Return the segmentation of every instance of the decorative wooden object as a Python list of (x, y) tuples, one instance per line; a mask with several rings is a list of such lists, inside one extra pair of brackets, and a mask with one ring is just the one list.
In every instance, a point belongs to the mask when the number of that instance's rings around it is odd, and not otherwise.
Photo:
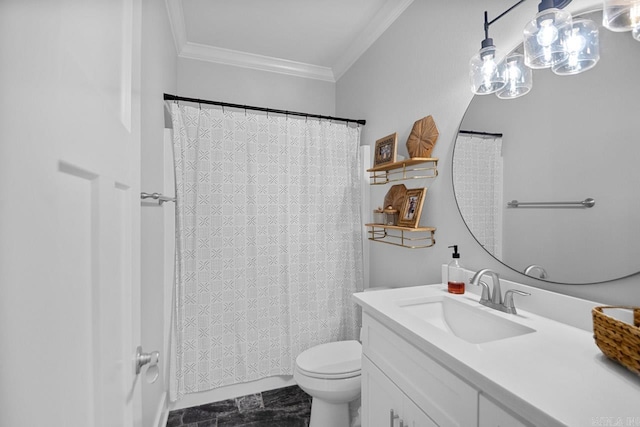
[(400, 211), (402, 207), (404, 202), (407, 189), (404, 184), (398, 184), (392, 186), (389, 190), (385, 196), (384, 200), (383, 209), (388, 209), (390, 205), (392, 209)]
[(429, 158), (439, 136), (439, 132), (431, 115), (430, 115), (415, 122), (406, 144), (408, 152), (411, 158), (418, 157)]

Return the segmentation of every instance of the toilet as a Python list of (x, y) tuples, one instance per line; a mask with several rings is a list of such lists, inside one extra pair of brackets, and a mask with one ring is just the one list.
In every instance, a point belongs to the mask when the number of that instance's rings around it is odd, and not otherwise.
[(296, 364), (294, 372), (294, 378), (300, 388), (312, 397), (312, 402), (310, 427), (350, 427), (349, 403), (359, 397), (361, 392), (361, 364), (362, 348), (360, 342), (353, 340), (326, 343), (307, 349), (296, 358)]
[[(294, 371), (294, 379), (300, 388), (312, 397), (311, 419), (309, 427), (350, 427), (349, 403), (360, 397), (361, 389), (361, 369), (362, 347), (359, 341), (350, 340), (326, 343), (307, 349), (296, 358), (296, 365)], [(389, 289), (388, 287), (373, 287), (364, 289), (365, 292)]]

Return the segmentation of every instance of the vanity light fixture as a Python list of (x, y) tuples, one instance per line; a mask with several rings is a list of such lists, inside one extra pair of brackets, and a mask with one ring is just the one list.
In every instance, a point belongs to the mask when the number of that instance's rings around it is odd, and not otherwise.
[(505, 77), (506, 83), (504, 87), (496, 92), (496, 96), (501, 99), (513, 99), (527, 94), (532, 88), (533, 83), (532, 78), (532, 70), (524, 65), (524, 55), (517, 53), (511, 53), (505, 60)]
[(572, 19), (571, 14), (557, 7), (555, 0), (542, 0), (538, 7), (539, 12), (532, 20), (527, 23), (524, 29), (524, 46), (525, 64), (533, 69), (548, 68), (554, 65), (567, 60), (569, 55), (565, 43), (566, 35), (570, 31), (572, 24)]
[(485, 37), (481, 44), (481, 48), (479, 52), (470, 59), (470, 80), (472, 92), (479, 95), (491, 94), (496, 92), (505, 86), (504, 65), (502, 59), (498, 54), (492, 38), (488, 36), (489, 25), (487, 12), (485, 10), (484, 17), (484, 27)]
[(603, 26), (612, 31), (619, 32), (632, 31), (632, 35), (636, 40), (640, 41), (640, 0), (604, 0), (603, 5)]
[(484, 11), (484, 29), (485, 37), (482, 43), (480, 51), (470, 60), (470, 80), (472, 92), (479, 95), (495, 93), (502, 99), (516, 98), (529, 92), (532, 87), (532, 75), (525, 65), (532, 68), (544, 68), (549, 67), (554, 63), (567, 58), (568, 54), (562, 46), (564, 31), (571, 27), (571, 15), (559, 9), (567, 5), (571, 0), (542, 0), (538, 8), (539, 12), (534, 19), (525, 29), (525, 52), (522, 58), (515, 55), (510, 55), (506, 64), (496, 50), (493, 40), (488, 35), (489, 26), (504, 16), (526, 0), (519, 0), (512, 6), (492, 20), (488, 21), (488, 12)]
[[(500, 99), (513, 99), (524, 95), (532, 89), (532, 69), (551, 68), (557, 75), (568, 75), (577, 74), (591, 69), (599, 61), (599, 49), (598, 28), (591, 20), (577, 19), (574, 24), (571, 14), (562, 10), (572, 0), (541, 0), (538, 6), (538, 14), (524, 26), (523, 37), (524, 54), (512, 53), (505, 60), (500, 57), (488, 33), (489, 26), (525, 1), (521, 0), (489, 22), (488, 13), (484, 11), (484, 26), (485, 38), (482, 42), (482, 48), (470, 61), (470, 80), (472, 92), (481, 95), (495, 93)], [(626, 31), (633, 30), (633, 36), (640, 40), (640, 0), (605, 0), (605, 2), (629, 4), (627, 8), (628, 14)]]
[(604, 0), (603, 5), (603, 26), (612, 31), (619, 32), (631, 31), (639, 25), (640, 25), (640, 0)]
[(592, 20), (578, 19), (573, 21), (571, 30), (567, 34), (564, 44), (567, 50), (568, 55), (565, 60), (552, 66), (552, 71), (558, 75), (569, 75), (581, 73), (595, 66), (599, 59), (599, 41), (597, 25)]

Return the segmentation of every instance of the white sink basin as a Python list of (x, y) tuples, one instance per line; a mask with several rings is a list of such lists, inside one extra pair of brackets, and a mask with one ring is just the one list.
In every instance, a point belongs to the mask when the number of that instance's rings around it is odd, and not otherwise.
[(487, 309), (482, 306), (473, 306), (457, 300), (453, 297), (445, 296), (434, 296), (411, 301), (405, 301), (398, 303), (405, 311), (444, 331), (470, 343), (476, 344), (485, 343), (535, 332), (535, 330), (486, 311)]

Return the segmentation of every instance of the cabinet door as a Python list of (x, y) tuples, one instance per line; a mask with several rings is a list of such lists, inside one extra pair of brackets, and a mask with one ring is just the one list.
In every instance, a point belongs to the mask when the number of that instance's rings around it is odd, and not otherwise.
[(391, 411), (399, 415), (402, 409), (403, 401), (403, 394), (367, 357), (363, 356), (362, 361), (362, 425), (369, 427), (399, 427), (399, 417), (392, 422), (391, 418), (392, 416)]
[(478, 391), (436, 361), (366, 313), (363, 313), (363, 353), (405, 394), (438, 425), (456, 427), (478, 426)]
[(409, 398), (380, 370), (364, 355), (362, 362), (362, 407), (363, 413), (362, 425), (369, 427), (438, 427), (435, 423)]
[(530, 425), (523, 422), (481, 394), (479, 397), (479, 427), (530, 427)]
[(426, 415), (415, 403), (405, 396), (403, 404), (402, 418), (404, 421), (404, 427), (438, 427), (433, 420)]

